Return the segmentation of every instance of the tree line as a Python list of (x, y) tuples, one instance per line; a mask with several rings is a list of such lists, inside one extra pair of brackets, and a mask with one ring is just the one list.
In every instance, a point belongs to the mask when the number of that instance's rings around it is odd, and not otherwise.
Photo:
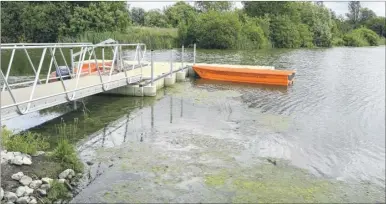
[(129, 33), (130, 27), (139, 26), (166, 28), (173, 28), (178, 30), (178, 43), (187, 46), (195, 43), (202, 48), (225, 49), (255, 49), (272, 47), (279, 48), (348, 46), (357, 46), (378, 45), (380, 38), (386, 37), (385, 22), (385, 17), (377, 16), (371, 9), (361, 7), (360, 2), (354, 1), (348, 3), (348, 13), (344, 16), (337, 16), (335, 12), (325, 7), (322, 2), (253, 2), (249, 1), (243, 2), (243, 9), (236, 9), (233, 2), (215, 2), (199, 1), (191, 5), (184, 2), (177, 2), (173, 5), (160, 9), (146, 11), (141, 8), (131, 7), (125, 2), (1, 2), (2, 42), (56, 42), (67, 37), (75, 38), (86, 32), (112, 32)]

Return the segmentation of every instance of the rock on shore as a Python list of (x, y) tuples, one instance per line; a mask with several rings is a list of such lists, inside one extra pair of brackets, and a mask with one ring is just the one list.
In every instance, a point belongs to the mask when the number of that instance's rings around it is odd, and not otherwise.
[[(51, 183), (55, 180), (60, 183), (64, 183), (69, 191), (73, 190), (72, 186), (70, 185), (71, 181), (76, 181), (73, 179), (80, 175), (76, 175), (74, 170), (70, 169), (66, 169), (58, 175), (58, 179), (53, 179), (46, 177), (40, 179), (34, 180), (30, 177), (26, 175), (22, 172), (18, 172), (12, 175), (11, 178), (17, 181), (21, 184), (16, 190), (15, 192), (11, 192), (7, 191), (5, 193), (1, 187), (0, 197), (0, 201), (4, 201), (9, 204), (15, 203), (20, 204), (36, 204), (37, 200), (33, 195), (39, 195), (43, 197), (47, 195), (51, 187)], [(70, 191), (68, 195), (74, 196)]]

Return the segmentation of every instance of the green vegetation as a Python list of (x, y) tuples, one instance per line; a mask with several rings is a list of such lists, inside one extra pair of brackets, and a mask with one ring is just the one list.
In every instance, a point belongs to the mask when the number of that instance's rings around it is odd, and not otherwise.
[(375, 32), (369, 29), (363, 28), (358, 28), (360, 29), (356, 29), (345, 35), (343, 39), (346, 46), (355, 46), (357, 47), (362, 46), (371, 46), (378, 45), (379, 41), (380, 41), (379, 38)]
[(68, 194), (69, 192), (65, 185), (66, 184), (60, 183), (56, 180), (52, 180), (54, 181), (50, 182), (51, 187), (47, 192), (47, 197), (43, 198), (43, 202), (46, 203), (51, 203), (55, 201), (62, 200), (69, 200), (73, 198)]
[[(179, 46), (177, 41), (178, 36), (177, 29), (173, 28), (168, 28), (146, 27), (136, 27), (132, 26), (134, 27), (129, 27), (125, 33), (121, 32), (87, 32), (83, 34), (79, 37), (78, 41), (98, 43), (109, 38), (111, 38), (123, 43), (145, 43), (149, 48), (153, 49), (166, 48), (170, 48)], [(68, 41), (67, 39), (62, 41)]]
[(68, 127), (63, 121), (59, 126), (58, 124), (57, 128), (59, 135), (59, 139), (57, 145), (50, 155), (50, 156), (54, 161), (59, 162), (62, 167), (63, 170), (70, 168), (77, 172), (82, 172), (83, 170), (83, 164), (78, 157), (74, 146), (69, 142), (70, 138), (76, 136), (78, 130), (77, 121), (75, 119), (74, 124), (70, 124)]
[(385, 17), (379, 17), (371, 10), (367, 8), (362, 8), (360, 2), (353, 1), (348, 3), (349, 12), (345, 17), (336, 15), (333, 11), (326, 8), (322, 2), (278, 2), (250, 1), (242, 2), (243, 9), (234, 9), (232, 2), (213, 2), (197, 1), (192, 5), (181, 1), (165, 8), (146, 11), (141, 8), (132, 8), (124, 2), (1, 2), (2, 8), (2, 42), (31, 42), (84, 41), (99, 42), (110, 37), (122, 42), (144, 42), (152, 49), (176, 47), (182, 44), (187, 46), (197, 43), (198, 48), (221, 49), (256, 49), (273, 47), (278, 48), (319, 47), (344, 46), (377, 46), (381, 37), (386, 37)]
[(45, 141), (45, 140), (40, 134), (28, 132), (20, 134), (13, 135), (13, 133), (9, 130), (3, 127), (2, 130), (2, 146), (8, 151), (15, 151), (24, 153), (29, 154), (33, 154), (37, 152), (38, 151), (45, 150), (49, 148), (49, 143)]
[[(70, 168), (77, 172), (83, 172), (83, 164), (78, 157), (75, 147), (69, 142), (69, 138), (73, 137), (77, 134), (78, 130), (77, 123), (72, 124), (68, 126), (63, 122), (57, 127), (59, 139), (53, 150), (48, 155), (51, 160), (60, 164), (61, 168), (54, 169), (56, 175), (62, 171), (66, 169)], [(49, 149), (50, 143), (41, 135), (37, 133), (27, 132), (20, 134), (15, 134), (15, 135), (4, 127), (2, 129), (2, 146), (8, 151), (13, 151), (25, 153), (29, 154), (33, 154), (38, 151), (45, 150)]]

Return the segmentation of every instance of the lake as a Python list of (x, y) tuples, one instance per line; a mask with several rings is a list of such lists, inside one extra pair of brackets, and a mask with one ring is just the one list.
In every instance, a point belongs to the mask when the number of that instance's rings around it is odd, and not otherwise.
[(197, 62), (210, 63), (271, 65), (278, 69), (295, 69), (296, 73), (294, 85), (287, 88), (283, 87), (216, 82), (200, 79), (191, 79), (159, 91), (155, 98), (117, 97), (100, 95), (87, 98), (84, 103), (89, 116), (85, 117), (83, 105), (77, 111), (69, 112), (65, 106), (27, 115), (3, 123), (13, 129), (28, 129), (45, 134), (55, 141), (54, 126), (62, 120), (70, 122), (75, 118), (79, 119), (80, 135), (72, 140), (78, 144), (78, 151), (82, 160), (93, 163), (87, 171), (88, 176), (81, 185), (83, 189), (72, 202), (279, 202), (385, 202), (385, 46), (378, 47), (314, 49), (280, 49), (249, 51), (198, 50)]

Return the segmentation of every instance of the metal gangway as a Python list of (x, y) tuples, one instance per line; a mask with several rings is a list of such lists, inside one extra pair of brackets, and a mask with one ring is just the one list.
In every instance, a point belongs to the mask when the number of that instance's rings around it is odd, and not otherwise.
[[(23, 43), (1, 44), (1, 52), (11, 52), (7, 68), (4, 75), (2, 66), (0, 78), (1, 85), (1, 121), (7, 120), (11, 118), (48, 108), (61, 104), (78, 100), (93, 95), (104, 92), (124, 86), (136, 84), (140, 82), (147, 81), (146, 85), (154, 82), (153, 54), (151, 51), (151, 62), (146, 61), (146, 45), (141, 43), (129, 44), (123, 44), (111, 39), (109, 39), (98, 44), (86, 43)], [(28, 60), (30, 69), (34, 72), (34, 77), (23, 81), (14, 81), (10, 80), (10, 74), (15, 65), (14, 60), (16, 52), (24, 52), (24, 59)], [(41, 49), (42, 51), (39, 62), (36, 68), (31, 58), (30, 52)], [(43, 65), (47, 54), (49, 61), (47, 73), (44, 72)], [(112, 57), (106, 57), (106, 51), (111, 50)], [(133, 57), (126, 53), (130, 52), (134, 52)], [(66, 59), (65, 53), (70, 56), (70, 60)], [(145, 76), (144, 71), (152, 74)], [(80, 50), (74, 54), (74, 49)], [(184, 50), (182, 46), (182, 57)], [(186, 67), (181, 67), (178, 69), (183, 69)], [(59, 58), (62, 64), (59, 64)]]

